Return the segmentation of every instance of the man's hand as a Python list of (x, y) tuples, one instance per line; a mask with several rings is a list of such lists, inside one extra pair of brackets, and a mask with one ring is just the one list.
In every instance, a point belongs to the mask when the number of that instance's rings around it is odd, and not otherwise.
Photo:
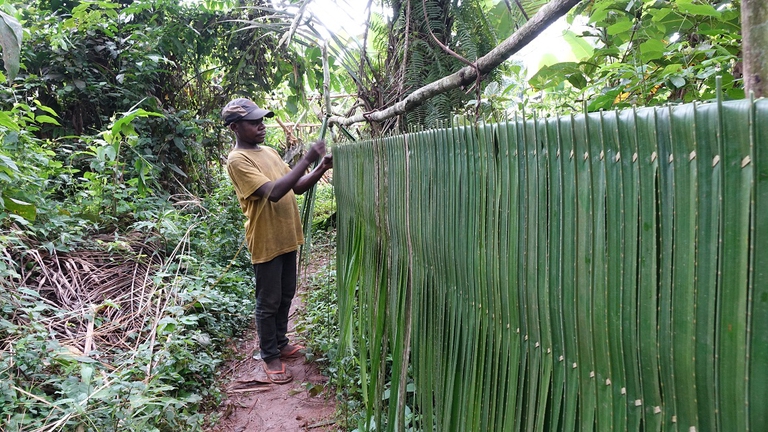
[[(318, 165), (310, 172), (301, 177), (298, 182), (294, 185), (293, 190), (295, 194), (302, 194), (316, 183), (323, 175), (327, 170), (332, 168), (333, 164), (333, 158), (331, 154), (327, 154), (322, 159)], [(313, 145), (311, 151), (316, 151), (315, 147), (321, 144), (323, 152), (325, 144), (324, 141), (319, 141)], [(310, 156), (310, 152), (307, 152), (306, 158)]]
[(320, 169), (324, 170), (323, 171), (323, 172), (328, 170), (332, 168), (333, 166), (333, 155), (329, 153), (324, 156), (319, 165)]
[(326, 144), (324, 140), (318, 140), (311, 146), (305, 157), (306, 157), (309, 162), (313, 162), (317, 160), (321, 157), (326, 153)]
[(293, 167), (289, 173), (275, 181), (269, 181), (263, 185), (252, 194), (256, 197), (265, 197), (274, 202), (278, 201), (291, 189), (297, 194), (303, 193), (310, 187), (315, 184), (325, 171), (319, 168), (322, 166), (332, 167), (332, 159), (331, 155), (326, 156), (316, 168), (311, 173), (304, 175), (306, 171), (311, 165), (326, 153), (326, 144), (324, 140), (317, 140), (310, 148), (301, 160)]

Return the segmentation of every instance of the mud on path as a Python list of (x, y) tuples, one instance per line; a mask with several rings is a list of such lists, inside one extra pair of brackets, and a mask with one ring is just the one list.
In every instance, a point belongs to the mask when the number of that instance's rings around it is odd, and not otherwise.
[[(239, 360), (233, 360), (224, 366), (222, 376), (226, 398), (218, 410), (220, 417), (219, 422), (208, 430), (209, 432), (294, 431), (328, 432), (341, 430), (336, 426), (335, 413), (335, 397), (332, 389), (323, 387), (328, 379), (320, 373), (316, 364), (307, 362), (302, 358), (284, 360), (285, 367), (293, 374), (294, 380), (287, 384), (279, 385), (270, 383), (262, 367), (262, 361), (252, 358), (258, 347), (255, 328), (251, 328), (243, 339), (236, 342)], [(300, 277), (298, 292), (294, 299), (291, 311), (288, 336), (291, 341), (302, 344), (301, 337), (293, 331), (296, 312), (301, 306), (301, 290), (305, 289), (304, 277)]]

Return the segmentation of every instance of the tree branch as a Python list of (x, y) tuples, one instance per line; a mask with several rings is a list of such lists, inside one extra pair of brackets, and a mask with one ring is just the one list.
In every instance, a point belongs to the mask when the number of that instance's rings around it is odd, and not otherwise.
[(430, 98), (454, 89), (465, 86), (475, 81), (479, 73), (483, 77), (529, 43), (547, 27), (574, 7), (581, 0), (553, 0), (538, 11), (528, 22), (512, 35), (484, 56), (479, 58), (475, 63), (477, 68), (468, 66), (464, 67), (453, 74), (442, 78), (416, 90), (403, 100), (384, 110), (371, 113), (363, 113), (348, 117), (332, 116), (329, 120), (329, 124), (338, 124), (345, 126), (365, 121), (372, 121), (379, 122), (407, 112), (420, 105)]

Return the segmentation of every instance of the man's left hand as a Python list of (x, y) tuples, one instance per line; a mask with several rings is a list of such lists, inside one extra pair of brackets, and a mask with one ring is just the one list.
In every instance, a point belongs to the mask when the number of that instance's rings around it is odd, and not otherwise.
[(333, 166), (333, 155), (331, 154), (326, 154), (322, 159), (320, 163), (320, 165), (323, 170), (327, 170), (332, 168)]

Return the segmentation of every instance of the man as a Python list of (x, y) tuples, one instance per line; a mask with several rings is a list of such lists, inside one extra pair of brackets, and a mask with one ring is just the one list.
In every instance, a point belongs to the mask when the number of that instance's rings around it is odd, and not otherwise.
[[(222, 109), (221, 118), (235, 135), (236, 143), (228, 157), (227, 169), (242, 210), (247, 219), (245, 225), (247, 243), (256, 277), (256, 322), (263, 368), (271, 382), (281, 384), (290, 382), (293, 378), (280, 359), (301, 356), (301, 346), (289, 343), (287, 333), (289, 309), (296, 290), (297, 260), (297, 250), (304, 240), (295, 194), (302, 194), (315, 184), (327, 170), (332, 169), (332, 155), (325, 155), (326, 145), (322, 140), (315, 142), (301, 160), (291, 169), (274, 149), (262, 145), (267, 134), (263, 120), (274, 116), (273, 112), (260, 108), (250, 99), (238, 98), (231, 101)], [(311, 164), (321, 157), (321, 161), (315, 169), (306, 173)]]

